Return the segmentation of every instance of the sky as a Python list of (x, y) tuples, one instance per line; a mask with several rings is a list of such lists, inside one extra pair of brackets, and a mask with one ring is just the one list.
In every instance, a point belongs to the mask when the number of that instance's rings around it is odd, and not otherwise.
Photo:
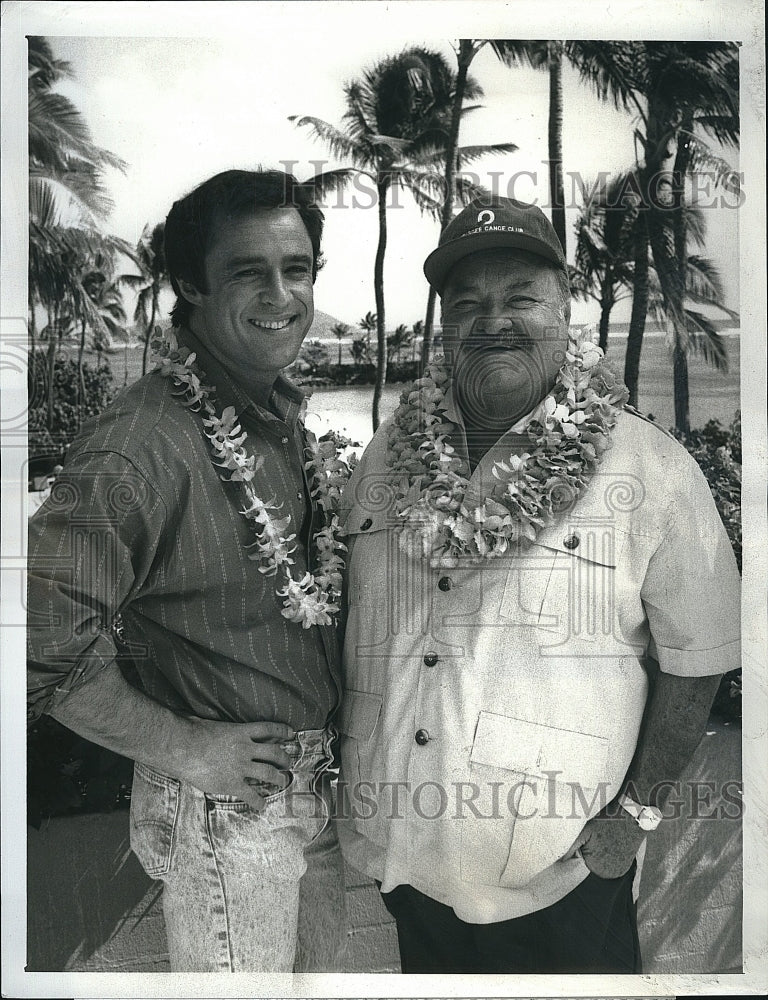
[[(81, 109), (96, 142), (127, 161), (126, 173), (108, 170), (106, 181), (115, 205), (108, 228), (133, 243), (146, 223), (163, 220), (172, 202), (212, 174), (231, 167), (289, 166), (301, 178), (344, 163), (330, 159), (322, 145), (287, 120), (289, 115), (311, 114), (339, 125), (344, 109), (342, 86), (378, 59), (413, 44), (426, 44), (456, 63), (451, 40), (408, 32), (405, 18), (399, 18), (400, 30), (346, 35), (330, 29), (325, 35), (317, 18), (296, 21), (290, 6), (265, 8), (262, 38), (259, 6), (252, 10), (249, 33), (210, 37), (51, 37), (55, 55), (70, 62), (75, 77), (57, 85)], [(548, 73), (529, 69), (504, 67), (487, 47), (477, 55), (470, 70), (485, 91), (481, 108), (465, 118), (460, 137), (461, 144), (513, 142), (520, 148), (515, 153), (487, 158), (473, 167), (482, 183), (546, 207), (548, 194), (547, 143)], [(326, 202), (325, 265), (316, 285), (316, 307), (352, 325), (374, 305), (373, 264), (378, 233), (376, 208), (368, 194), (348, 192), (340, 202), (335, 196)], [(577, 204), (580, 188), (573, 175), (589, 180), (600, 172), (624, 169), (634, 163), (633, 118), (598, 100), (568, 66), (564, 73), (564, 116), (563, 145), (567, 203)], [(387, 328), (423, 318), (427, 292), (421, 264), (438, 240), (438, 223), (421, 215), (407, 193), (400, 193), (388, 210), (389, 239), (385, 267)], [(707, 251), (722, 269), (727, 305), (739, 310), (738, 213), (726, 207), (707, 211), (709, 234)], [(591, 322), (597, 318), (596, 308), (576, 304), (574, 322)], [(575, 207), (568, 212), (569, 259), (573, 257)], [(616, 306), (615, 320), (629, 319), (628, 301)], [(728, 158), (738, 166), (738, 154), (731, 151)]]

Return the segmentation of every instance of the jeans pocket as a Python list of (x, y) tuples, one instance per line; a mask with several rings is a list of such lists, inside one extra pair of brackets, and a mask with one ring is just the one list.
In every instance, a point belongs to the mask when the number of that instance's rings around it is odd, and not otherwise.
[(155, 771), (145, 765), (135, 762), (131, 799), (130, 820), (130, 845), (148, 875), (156, 878), (167, 874), (170, 869), (179, 808), (180, 786), (179, 781)]

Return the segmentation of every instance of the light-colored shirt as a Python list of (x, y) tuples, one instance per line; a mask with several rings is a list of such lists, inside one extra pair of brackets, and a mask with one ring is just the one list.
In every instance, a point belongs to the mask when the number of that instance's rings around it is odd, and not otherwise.
[[(683, 676), (717, 674), (739, 666), (739, 578), (733, 553), (704, 476), (682, 446), (651, 423), (624, 411), (612, 434), (613, 444), (586, 490), (526, 549), (479, 564), (441, 569), (422, 556), (417, 538), (401, 532), (393, 508), (395, 489), (386, 469), (387, 424), (376, 434), (346, 490), (345, 501), (350, 548), (342, 712), (341, 843), (349, 863), (380, 881), (384, 892), (404, 883), (453, 908), (462, 920), (480, 923), (502, 921), (548, 906), (572, 890), (589, 873), (581, 857), (561, 861), (586, 822), (619, 793), (635, 750), (653, 669)], [(470, 477), (468, 506), (500, 493), (500, 483), (490, 475), (493, 461), (510, 457), (511, 430), (490, 449)], [(457, 450), (467, 449), (459, 426)]]
[[(334, 626), (302, 627), (284, 617), (275, 577), (264, 576), (245, 548), (256, 536), (240, 512), (244, 502), (240, 484), (220, 480), (200, 416), (180, 404), (170, 379), (153, 372), (132, 385), (83, 430), (45, 503), (31, 520), (28, 562), (28, 697), (31, 719), (52, 708), (70, 690), (118, 658), (128, 679), (151, 698), (179, 714), (232, 722), (280, 721), (299, 729), (322, 729), (338, 702), (341, 672)], [(305, 471), (305, 443), (298, 415), (305, 396), (281, 376), (275, 384), (268, 409), (250, 400), (191, 332), (182, 334), (217, 393), (217, 411), (233, 404), (247, 435), (246, 450), (265, 459), (253, 481), (258, 496), (276, 500), (297, 535), (294, 571), (300, 578), (314, 554), (307, 542), (320, 523), (320, 515), (310, 504)], [(123, 641), (117, 643), (113, 626), (119, 614)]]

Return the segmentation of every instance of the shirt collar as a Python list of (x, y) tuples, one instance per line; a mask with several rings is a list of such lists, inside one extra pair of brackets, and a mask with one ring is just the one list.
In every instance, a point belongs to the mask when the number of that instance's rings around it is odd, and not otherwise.
[(257, 403), (233, 380), (225, 368), (211, 353), (200, 340), (187, 326), (176, 331), (178, 339), (195, 354), (200, 367), (205, 374), (207, 383), (215, 386), (217, 399), (221, 408), (233, 405), (239, 418), (248, 413), (264, 421), (273, 422), (278, 418), (294, 428), (307, 395), (282, 374), (278, 374), (269, 397), (268, 408)]

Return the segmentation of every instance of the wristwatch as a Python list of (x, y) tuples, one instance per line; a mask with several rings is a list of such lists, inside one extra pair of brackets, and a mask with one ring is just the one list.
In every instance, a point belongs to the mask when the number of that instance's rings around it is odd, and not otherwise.
[(653, 806), (647, 805), (640, 805), (624, 794), (620, 794), (617, 800), (619, 804), (628, 814), (634, 818), (641, 829), (645, 831), (652, 831), (656, 829), (664, 816), (659, 809)]

